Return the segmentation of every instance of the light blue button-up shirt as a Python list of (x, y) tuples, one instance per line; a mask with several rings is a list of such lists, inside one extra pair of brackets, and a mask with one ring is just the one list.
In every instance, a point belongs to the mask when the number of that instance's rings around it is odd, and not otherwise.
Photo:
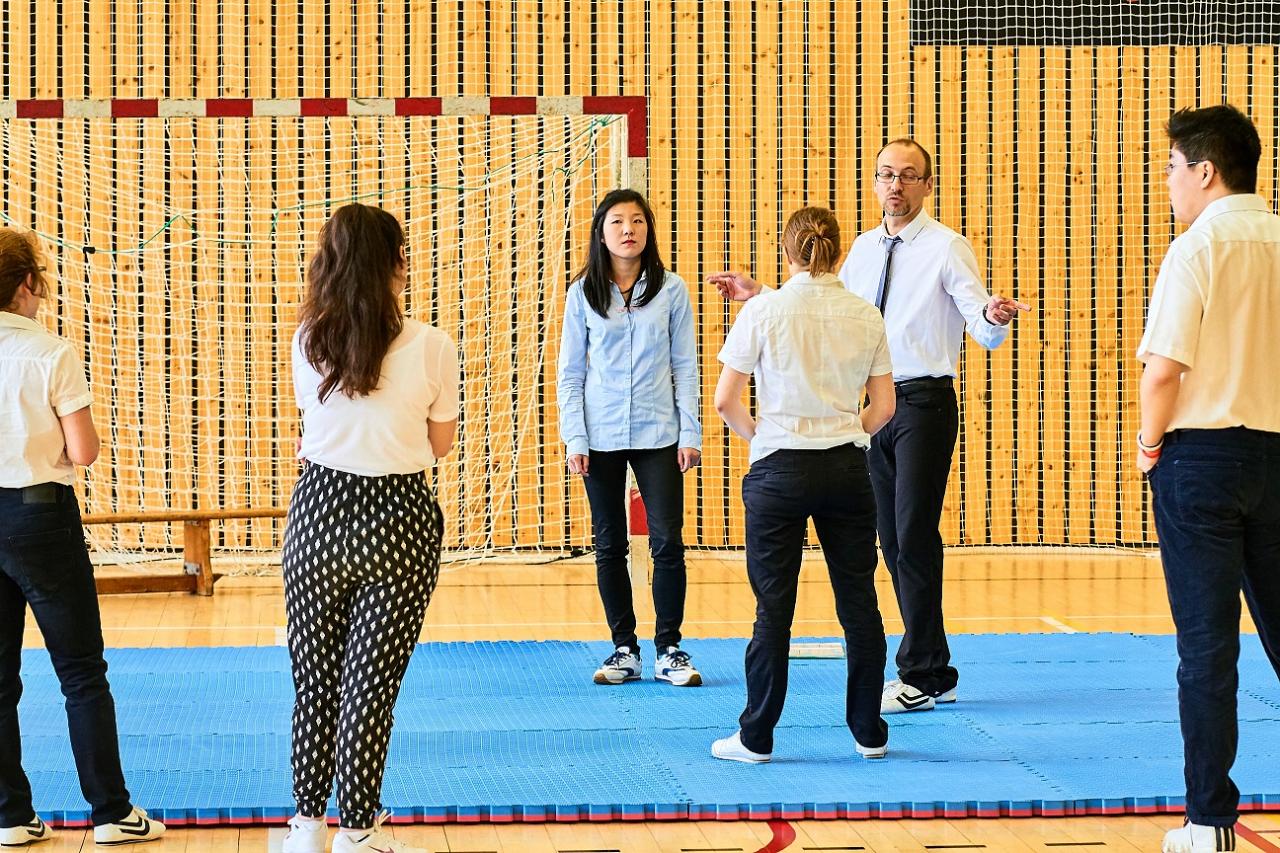
[[(591, 309), (579, 280), (568, 291), (558, 369), (558, 398), (561, 436), (569, 455), (628, 449), (652, 449), (674, 445), (701, 450), (699, 370), (690, 297), (686, 283), (678, 275), (666, 271), (663, 287), (646, 306), (628, 308), (616, 284), (612, 289), (608, 319)], [(632, 305), (639, 300), (647, 281), (642, 277), (636, 284)]]

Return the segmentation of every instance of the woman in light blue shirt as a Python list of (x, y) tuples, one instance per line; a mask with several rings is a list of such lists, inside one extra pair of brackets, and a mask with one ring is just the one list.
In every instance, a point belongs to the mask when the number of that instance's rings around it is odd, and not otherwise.
[(561, 436), (566, 445), (570, 472), (582, 475), (591, 511), (599, 590), (616, 649), (593, 675), (596, 684), (618, 684), (641, 677), (641, 662), (627, 562), (626, 469), (631, 466), (645, 504), (653, 562), (653, 590), (655, 613), (655, 678), (680, 686), (700, 686), (701, 677), (680, 644), (686, 586), (684, 553), (682, 475), (700, 462), (699, 374), (691, 305), (686, 282), (664, 268), (655, 238), (653, 213), (641, 194), (623, 188), (606, 194), (593, 216), (588, 259), (568, 291), (558, 373)]

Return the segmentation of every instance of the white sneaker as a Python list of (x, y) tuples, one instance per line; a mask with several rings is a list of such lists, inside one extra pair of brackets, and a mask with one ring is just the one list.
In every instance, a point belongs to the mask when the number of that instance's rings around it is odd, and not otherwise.
[(149, 818), (146, 811), (135, 806), (129, 816), (116, 822), (95, 826), (93, 832), (95, 845), (114, 846), (157, 840), (164, 835), (166, 828), (163, 823)]
[(282, 842), (281, 853), (324, 853), (326, 846), (328, 833), (325, 819), (307, 819), (296, 815), (288, 821), (290, 830)]
[(1217, 827), (1194, 824), (1187, 820), (1184, 826), (1167, 832), (1164, 838), (1162, 849), (1163, 853), (1219, 853), (1219, 851), (1236, 851), (1236, 841), (1234, 827)]
[(417, 848), (399, 841), (381, 829), (382, 824), (389, 815), (387, 811), (378, 815), (372, 828), (362, 832), (338, 832), (333, 840), (332, 853), (430, 853), (423, 848)]
[(32, 821), (26, 824), (10, 827), (0, 827), (0, 847), (19, 847), (50, 840), (52, 839), (52, 833), (49, 827), (37, 816), (33, 816)]
[(751, 763), (766, 763), (771, 761), (771, 754), (757, 753), (749, 750), (742, 744), (739, 731), (728, 737), (714, 741), (711, 750), (712, 756), (719, 759)]
[(638, 680), (641, 676), (641, 661), (637, 652), (626, 645), (617, 648), (603, 663), (596, 671), (593, 678), (594, 683), (601, 685), (616, 685), (629, 681)]
[(955, 686), (949, 690), (942, 693), (934, 697), (935, 704), (953, 703), (957, 701), (957, 688)]
[(674, 646), (670, 646), (658, 654), (655, 660), (655, 679), (665, 681), (677, 686), (700, 686), (702, 683), (701, 674), (692, 666), (689, 654)]
[(891, 680), (884, 685), (882, 696), (881, 715), (885, 715), (934, 709), (936, 703), (934, 698), (899, 680)]
[(866, 747), (854, 740), (857, 753), (865, 759), (882, 759), (886, 757), (888, 753), (887, 739), (885, 744), (879, 747)]

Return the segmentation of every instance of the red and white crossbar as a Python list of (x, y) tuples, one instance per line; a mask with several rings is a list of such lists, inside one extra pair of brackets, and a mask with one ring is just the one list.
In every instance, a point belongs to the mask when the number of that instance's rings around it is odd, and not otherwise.
[(647, 151), (647, 99), (642, 96), (613, 96), (463, 97), (347, 98), (244, 98), (40, 99), (0, 100), (0, 119), (47, 120), (70, 119), (137, 119), (179, 117), (204, 118), (390, 116), (410, 117), (427, 116), (616, 115), (625, 117), (626, 172), (632, 176), (629, 185), (643, 188)]

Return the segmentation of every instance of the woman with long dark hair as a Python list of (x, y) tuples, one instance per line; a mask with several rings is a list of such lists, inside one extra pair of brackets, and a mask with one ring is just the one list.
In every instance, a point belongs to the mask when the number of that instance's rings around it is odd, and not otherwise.
[(99, 605), (75, 490), (76, 466), (94, 463), (101, 447), (90, 409), (93, 400), (73, 344), (48, 332), (35, 320), (48, 289), (38, 244), (33, 235), (0, 227), (0, 429), (5, 437), (0, 443), (0, 847), (19, 847), (52, 839), (50, 828), (34, 813), (31, 787), (22, 766), (18, 706), (22, 690), (20, 671), (26, 608), (31, 607), (65, 696), (70, 741), (83, 793), (90, 806), (96, 844), (114, 845), (159, 839), (166, 827), (131, 805), (121, 766), (114, 701), (108, 683)]
[(293, 380), (304, 429), (298, 454), (305, 464), (290, 503), (283, 553), (288, 638), (296, 695), (293, 722), (293, 772), (297, 812), (283, 846), (284, 853), (324, 853), (326, 840), (325, 813), (336, 773), (340, 827), (333, 844), (333, 853), (418, 853), (381, 831), (381, 790), (396, 698), (438, 577), (444, 519), (424, 473), (451, 450), (458, 418), (459, 370), (456, 345), (442, 330), (403, 316), (399, 299), (407, 284), (406, 238), (396, 217), (378, 208), (351, 203), (339, 209), (325, 225), (308, 271), (308, 288), (293, 346)]
[(591, 512), (598, 585), (615, 649), (593, 675), (596, 684), (619, 684), (641, 678), (641, 660), (627, 563), (626, 469), (631, 466), (645, 505), (653, 563), (652, 587), (655, 613), (655, 678), (679, 686), (700, 686), (702, 678), (680, 646), (686, 586), (683, 537), (683, 474), (700, 463), (699, 373), (691, 304), (686, 282), (664, 268), (657, 244), (652, 211), (642, 195), (626, 188), (607, 193), (593, 215), (587, 260), (568, 290), (557, 378), (561, 436), (566, 445), (570, 472), (583, 477)]

